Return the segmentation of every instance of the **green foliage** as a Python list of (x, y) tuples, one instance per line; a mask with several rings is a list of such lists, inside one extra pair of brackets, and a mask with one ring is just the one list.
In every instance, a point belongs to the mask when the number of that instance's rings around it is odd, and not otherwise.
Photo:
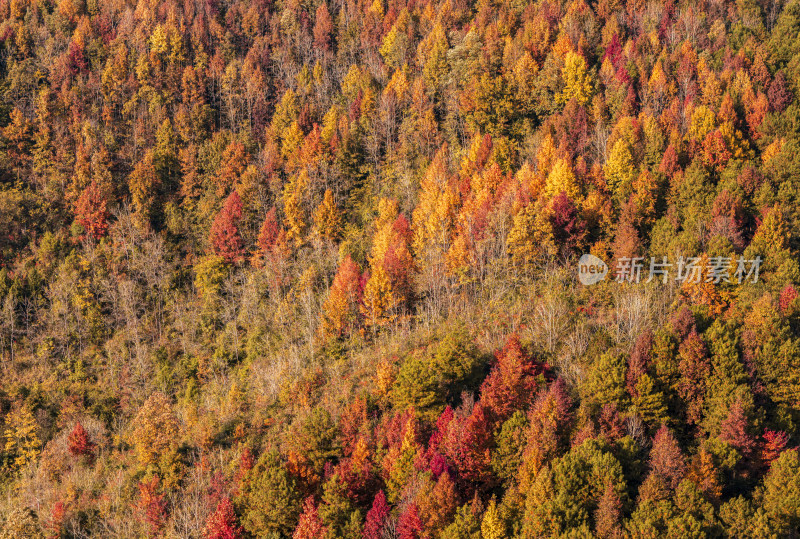
[(439, 415), (447, 403), (452, 404), (460, 395), (460, 391), (476, 387), (482, 364), (480, 355), (466, 332), (462, 330), (454, 330), (447, 333), (437, 342), (428, 346), (424, 349), (412, 352), (403, 362), (393, 389), (393, 400), (400, 410), (412, 406), (425, 418), (433, 419)]
[(300, 514), (301, 500), (295, 486), (295, 481), (287, 472), (278, 452), (273, 449), (263, 453), (254, 466), (247, 474), (237, 502), (241, 510), (243, 528), (252, 535), (264, 537), (274, 533), (281, 537), (290, 535)]

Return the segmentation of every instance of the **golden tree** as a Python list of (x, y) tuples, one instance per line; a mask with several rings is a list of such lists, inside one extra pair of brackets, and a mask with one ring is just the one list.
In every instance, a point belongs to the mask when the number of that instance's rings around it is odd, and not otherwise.
[(325, 239), (331, 241), (336, 241), (341, 237), (342, 219), (334, 201), (332, 192), (328, 189), (325, 193), (323, 200), (314, 212), (314, 222), (315, 228), (319, 235)]
[(132, 424), (131, 440), (134, 446), (139, 464), (145, 467), (159, 461), (163, 455), (178, 445), (178, 437), (179, 427), (177, 419), (172, 411), (172, 405), (169, 399), (161, 392), (154, 392), (142, 405)]

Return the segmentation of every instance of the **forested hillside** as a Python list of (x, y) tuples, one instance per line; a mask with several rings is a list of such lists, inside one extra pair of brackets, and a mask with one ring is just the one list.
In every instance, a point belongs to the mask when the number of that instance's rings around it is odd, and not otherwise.
[[(800, 64), (800, 0), (674, 1), (610, 0), (0, 0), (0, 538), (150, 537), (407, 539), (800, 537)], [(578, 281), (578, 257), (590, 253), (609, 265), (606, 279), (589, 287)], [(618, 269), (641, 257), (641, 281)], [(671, 264), (669, 275), (649, 272), (653, 260)], [(687, 260), (697, 279), (680, 277)]]

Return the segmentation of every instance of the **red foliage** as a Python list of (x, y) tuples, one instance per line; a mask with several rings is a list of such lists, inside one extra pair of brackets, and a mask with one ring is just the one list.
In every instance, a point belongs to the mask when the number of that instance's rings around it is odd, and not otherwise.
[(264, 254), (271, 252), (276, 243), (281, 231), (276, 214), (276, 208), (272, 207), (268, 212), (260, 229), (257, 240), (257, 244), (260, 252)]
[(771, 110), (778, 113), (783, 112), (786, 108), (793, 100), (793, 96), (785, 77), (783, 71), (779, 71), (776, 75), (769, 87), (767, 94)]
[(333, 28), (333, 23), (325, 2), (322, 2), (316, 11), (315, 24), (313, 31), (315, 47), (325, 51), (329, 50), (331, 43), (331, 35)]
[(318, 513), (317, 507), (312, 496), (305, 499), (303, 510), (299, 518), (298, 524), (293, 535), (293, 539), (315, 539), (326, 536), (327, 531)]
[(244, 448), (239, 459), (239, 465), (234, 477), (235, 481), (237, 485), (237, 489), (241, 487), (246, 479), (247, 474), (253, 467), (255, 463), (255, 459), (249, 448)]
[(442, 445), (443, 452), (461, 480), (478, 484), (482, 487), (488, 487), (491, 480), (490, 465), (492, 434), (492, 424), (487, 418), (487, 413), (482, 403), (477, 403), (470, 408), (468, 404), (463, 405), (457, 410), (453, 419), (449, 424), (445, 438)]
[(781, 291), (779, 298), (779, 305), (780, 311), (784, 316), (789, 312), (793, 304), (798, 296), (798, 293), (792, 284), (787, 284)]
[(75, 216), (77, 221), (84, 229), (88, 235), (95, 239), (99, 239), (106, 234), (109, 226), (108, 219), (110, 215), (107, 209), (107, 203), (101, 189), (93, 179), (89, 186), (86, 187), (78, 198), (75, 209)]
[(75, 76), (88, 70), (89, 65), (82, 47), (74, 41), (69, 44), (67, 53), (68, 59), (68, 68), (71, 74)]
[(535, 363), (521, 346), (518, 335), (513, 334), (509, 338), (504, 348), (496, 353), (496, 363), (491, 372), (481, 386), (481, 402), (492, 422), (504, 421), (516, 410), (527, 408), (532, 402), (534, 397), (537, 383), (536, 376), (544, 372), (544, 367), (540, 364)]
[(383, 536), (383, 530), (390, 512), (390, 508), (387, 502), (383, 489), (376, 494), (371, 508), (366, 515), (366, 519), (362, 534), (363, 539), (381, 539)]
[(423, 528), (421, 520), (419, 516), (417, 507), (414, 503), (410, 503), (407, 507), (401, 514), (398, 520), (398, 530), (399, 539), (421, 539)]
[(758, 140), (761, 136), (759, 129), (769, 111), (770, 105), (768, 98), (763, 92), (758, 92), (756, 99), (750, 103), (746, 103), (746, 120), (750, 135), (753, 140)]
[(626, 432), (620, 415), (616, 403), (606, 403), (601, 410), (600, 422), (600, 434), (604, 437), (610, 440), (615, 441), (625, 436)]
[(765, 430), (763, 437), (763, 444), (761, 450), (761, 459), (764, 465), (769, 467), (773, 461), (777, 459), (786, 448), (789, 438), (788, 434), (782, 431)]
[(95, 444), (91, 441), (89, 436), (85, 429), (80, 423), (76, 423), (74, 428), (68, 437), (68, 451), (74, 456), (80, 456), (93, 457), (94, 455)]
[(63, 501), (59, 501), (54, 504), (51, 512), (50, 517), (44, 526), (51, 534), (47, 537), (58, 538), (62, 537), (62, 530), (66, 516), (66, 507)]
[(566, 252), (570, 252), (574, 249), (578, 247), (583, 240), (586, 233), (586, 226), (584, 221), (580, 218), (578, 208), (570, 198), (563, 191), (553, 198), (551, 205), (551, 215), (550, 220), (553, 231), (553, 236), (556, 241)]
[(635, 387), (640, 377), (645, 374), (651, 361), (651, 355), (653, 343), (653, 333), (649, 330), (645, 330), (637, 339), (630, 356), (626, 378), (626, 386), (630, 395), (635, 396)]
[(139, 483), (139, 497), (138, 508), (143, 522), (148, 528), (151, 535), (159, 535), (167, 521), (167, 503), (163, 494), (158, 493), (160, 478), (154, 475), (151, 479)]
[(230, 499), (226, 497), (219, 502), (214, 512), (210, 514), (206, 522), (204, 533), (204, 539), (238, 539), (242, 537), (242, 529), (238, 524), (235, 512)]
[(368, 428), (367, 402), (365, 398), (361, 397), (357, 397), (348, 405), (342, 413), (339, 419), (339, 424), (344, 452), (347, 457), (351, 455), (362, 433), (366, 433), (370, 430)]
[(708, 167), (719, 169), (723, 168), (731, 158), (732, 154), (719, 130), (714, 130), (707, 134), (703, 142), (702, 156), (704, 164)]
[(756, 443), (752, 436), (747, 433), (748, 421), (741, 404), (737, 400), (730, 408), (728, 416), (722, 423), (721, 428), (720, 439), (728, 443), (742, 454), (746, 458), (752, 456)]
[(667, 483), (671, 487), (675, 489), (683, 477), (686, 469), (686, 463), (685, 458), (676, 440), (667, 427), (662, 425), (655, 435), (650, 455), (650, 467), (653, 472), (659, 474)]
[(213, 222), (210, 233), (210, 240), (212, 252), (230, 263), (235, 263), (242, 260), (244, 249), (242, 240), (238, 228), (238, 224), (242, 216), (242, 202), (237, 192), (233, 191), (226, 199), (220, 212)]
[(673, 145), (671, 143), (665, 151), (659, 166), (659, 172), (670, 178), (677, 172), (680, 170), (678, 155)]
[(618, 34), (614, 33), (604, 53), (603, 59), (607, 58), (615, 69), (617, 68), (622, 58), (623, 49)]
[(392, 225), (392, 237), (384, 256), (383, 265), (391, 281), (393, 290), (397, 293), (398, 297), (409, 298), (413, 291), (412, 281), (413, 261), (410, 255), (410, 247), (412, 235), (409, 220), (401, 213)]
[(696, 331), (696, 322), (693, 314), (688, 306), (684, 305), (681, 309), (673, 314), (670, 319), (670, 323), (676, 336), (682, 341), (693, 331)]
[(679, 363), (679, 370), (681, 377), (678, 386), (678, 393), (687, 405), (687, 419), (691, 422), (697, 424), (701, 418), (706, 386), (706, 381), (711, 372), (711, 366), (705, 342), (693, 328), (688, 336), (684, 339), (679, 348), (681, 359)]

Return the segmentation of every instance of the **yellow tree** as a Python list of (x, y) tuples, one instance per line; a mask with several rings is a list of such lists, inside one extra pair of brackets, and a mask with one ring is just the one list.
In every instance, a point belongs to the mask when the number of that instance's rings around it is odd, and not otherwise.
[(390, 280), (384, 268), (379, 265), (370, 276), (364, 289), (363, 300), (361, 307), (361, 311), (364, 316), (365, 325), (374, 329), (383, 325), (391, 321), (391, 316), (390, 312), (394, 306), (395, 301)]
[(323, 200), (314, 212), (314, 222), (315, 228), (319, 235), (325, 239), (331, 241), (336, 241), (341, 237), (342, 219), (334, 201), (332, 192), (328, 189), (325, 193)]
[(146, 226), (149, 222), (156, 199), (156, 190), (160, 182), (154, 163), (154, 154), (152, 150), (148, 150), (143, 157), (136, 165), (133, 171), (128, 178), (128, 185), (131, 196), (131, 200), (135, 215), (135, 219), (138, 226)]
[(636, 176), (632, 154), (628, 142), (624, 139), (620, 137), (614, 144), (604, 167), (604, 171), (609, 189), (614, 195), (621, 195), (628, 191)]
[(550, 199), (563, 192), (572, 200), (577, 200), (580, 196), (580, 190), (574, 173), (569, 163), (566, 159), (560, 158), (555, 161), (552, 169), (548, 175), (545, 186), (545, 197)]
[(307, 194), (309, 179), (307, 171), (304, 168), (300, 173), (294, 176), (286, 185), (283, 192), (284, 212), (286, 217), (285, 221), (289, 240), (294, 242), (297, 247), (303, 244), (305, 234), (307, 227), (305, 204), (307, 198)]
[(376, 231), (374, 236), (370, 259), (370, 264), (373, 274), (380, 266), (386, 273), (390, 282), (394, 300), (394, 306), (400, 306), (410, 299), (411, 293), (411, 276), (415, 269), (415, 265), (411, 252), (411, 232), (409, 223), (405, 216), (400, 214), (398, 205), (395, 200), (383, 198), (379, 203), (379, 215), (375, 225)]
[(10, 115), (10, 122), (6, 127), (2, 129), (2, 134), (6, 143), (8, 155), (12, 162), (17, 178), (19, 178), (21, 170), (30, 162), (31, 126), (29, 122), (18, 108), (14, 108)]
[(36, 432), (36, 420), (27, 405), (22, 405), (9, 412), (5, 419), (5, 453), (8, 455), (11, 469), (17, 471), (36, 459), (41, 449), (41, 443)]
[(451, 184), (447, 170), (448, 147), (446, 143), (435, 156), (420, 184), (418, 203), (412, 214), (414, 228), (412, 246), (422, 271), (436, 267), (440, 264), (451, 243), (459, 195)]
[(591, 75), (588, 71), (585, 59), (580, 55), (570, 50), (566, 55), (562, 71), (562, 75), (564, 82), (564, 88), (557, 98), (560, 103), (566, 103), (573, 99), (582, 105), (586, 104), (591, 96), (593, 89), (593, 83)]
[(133, 422), (131, 438), (139, 463), (144, 467), (157, 462), (172, 449), (178, 446), (178, 421), (172, 411), (172, 405), (168, 398), (161, 392), (155, 392), (143, 404)]
[(492, 499), (483, 517), (481, 525), (481, 537), (484, 539), (503, 539), (507, 537), (507, 531), (504, 523), (497, 508), (496, 501)]

